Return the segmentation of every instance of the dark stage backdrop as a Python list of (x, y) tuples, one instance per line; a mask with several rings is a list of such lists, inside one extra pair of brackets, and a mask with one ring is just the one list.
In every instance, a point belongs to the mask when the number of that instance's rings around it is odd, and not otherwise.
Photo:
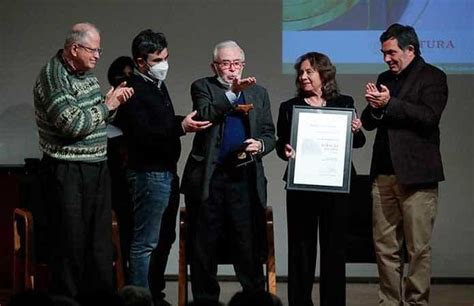
[[(268, 89), (272, 103), (273, 116), (276, 122), (279, 103), (294, 96), (294, 75), (282, 75), (282, 2), (277, 0), (137, 0), (133, 1), (113, 0), (85, 0), (81, 1), (63, 0), (0, 1), (0, 164), (19, 164), (25, 157), (39, 157), (32, 99), (32, 87), (39, 70), (62, 45), (66, 31), (74, 22), (87, 21), (95, 24), (102, 30), (102, 46), (105, 50), (96, 70), (105, 94), (107, 88), (106, 71), (111, 62), (119, 56), (130, 54), (131, 39), (142, 29), (151, 28), (165, 32), (169, 40), (170, 66), (167, 82), (177, 114), (185, 114), (191, 111), (189, 88), (193, 80), (211, 74), (209, 66), (213, 46), (221, 40), (234, 39), (245, 49), (247, 63), (245, 75), (255, 75), (259, 83)], [(474, 77), (470, 75), (448, 75), (450, 93), (448, 105), (441, 122), (442, 151), (447, 180), (440, 185), (440, 201), (433, 241), (433, 276), (438, 277), (474, 277), (474, 250), (472, 243), (474, 235), (473, 158), (473, 91)], [(269, 204), (273, 206), (275, 215), (277, 274), (287, 276), (287, 244), (285, 212), (285, 195), (281, 178), (286, 165), (272, 153), (264, 160), (268, 178)], [(353, 96), (360, 112), (364, 106), (364, 87), (367, 82), (377, 80), (376, 73), (365, 75), (339, 75), (338, 79), (342, 92)], [(368, 141), (365, 147), (354, 151), (354, 162), (358, 171), (363, 174), (368, 173), (374, 133), (367, 133)], [(349, 264), (348, 276), (372, 277), (378, 275), (374, 264)], [(179, 167), (181, 173), (193, 136), (187, 136), (182, 139), (183, 153)], [(175, 244), (167, 273), (177, 275), (177, 252)], [(337, 42), (351, 52), (351, 43), (343, 39)], [(232, 268), (225, 268), (222, 273), (233, 274)], [(2, 197), (0, 205), (5, 205)]]

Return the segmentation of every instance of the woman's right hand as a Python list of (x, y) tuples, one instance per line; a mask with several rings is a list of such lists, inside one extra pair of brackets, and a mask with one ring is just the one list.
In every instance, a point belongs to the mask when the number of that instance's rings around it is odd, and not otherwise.
[(286, 144), (285, 147), (285, 155), (287, 159), (294, 158), (295, 158), (296, 153), (295, 151), (290, 144)]

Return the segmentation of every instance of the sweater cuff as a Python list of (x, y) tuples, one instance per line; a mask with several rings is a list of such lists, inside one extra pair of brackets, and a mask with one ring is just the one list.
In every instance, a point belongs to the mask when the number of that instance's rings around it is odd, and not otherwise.
[(115, 112), (110, 111), (105, 103), (101, 103), (99, 104), (98, 104), (96, 109), (98, 110), (103, 121), (108, 122), (109, 118), (115, 114)]

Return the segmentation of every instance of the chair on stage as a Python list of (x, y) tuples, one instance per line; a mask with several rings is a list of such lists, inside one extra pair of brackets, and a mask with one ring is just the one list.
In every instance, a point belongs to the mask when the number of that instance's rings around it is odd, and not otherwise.
[[(187, 249), (188, 244), (186, 243), (188, 225), (186, 208), (180, 208), (179, 221), (179, 225), (180, 229), (179, 234), (179, 257), (178, 292), (178, 306), (185, 306), (188, 302), (188, 275), (189, 253)], [(274, 240), (273, 217), (273, 212), (271, 207), (267, 207), (265, 210), (265, 216), (266, 248), (264, 256), (262, 256), (262, 264), (265, 266), (266, 282), (267, 291), (273, 294), (276, 294), (276, 282), (275, 261)], [(218, 248), (225, 252), (218, 254), (218, 264), (232, 264), (229, 254), (224, 251), (229, 251), (229, 248)], [(225, 245), (225, 241), (219, 241), (220, 246), (223, 242)]]
[[(15, 208), (13, 214), (13, 267), (12, 271), (13, 277), (13, 292), (20, 292), (26, 290), (31, 290), (46, 291), (49, 278), (47, 264), (36, 260), (35, 251), (33, 247), (34, 235), (33, 217), (30, 211), (24, 208)], [(112, 238), (114, 249), (114, 256), (113, 267), (116, 287), (119, 289), (124, 286), (124, 274), (120, 249), (119, 228), (114, 211), (112, 213)]]

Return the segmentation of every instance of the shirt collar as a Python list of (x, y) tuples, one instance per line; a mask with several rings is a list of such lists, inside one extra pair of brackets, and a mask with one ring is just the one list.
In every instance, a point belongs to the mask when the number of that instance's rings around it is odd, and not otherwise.
[(412, 71), (414, 66), (418, 63), (421, 57), (419, 56), (415, 56), (415, 57), (409, 65), (398, 75), (400, 78), (404, 78)]
[(61, 63), (70, 74), (78, 76), (82, 76), (85, 75), (85, 72), (78, 72), (76, 68), (74, 66), (71, 60), (67, 59), (64, 55), (64, 49), (59, 49), (56, 55), (56, 56)]
[(148, 82), (152, 82), (154, 84), (159, 88), (161, 88), (161, 84), (164, 82), (160, 80), (156, 80), (142, 73), (138, 70), (135, 70), (134, 73), (135, 74), (141, 77), (146, 81)]

